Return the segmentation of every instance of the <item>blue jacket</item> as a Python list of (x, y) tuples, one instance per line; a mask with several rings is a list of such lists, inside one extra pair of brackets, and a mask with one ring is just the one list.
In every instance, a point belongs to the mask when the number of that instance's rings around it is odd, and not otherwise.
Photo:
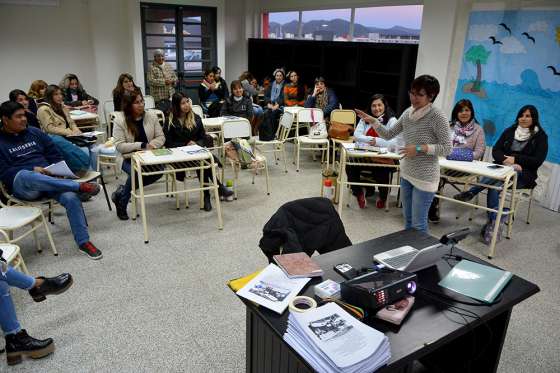
[(17, 135), (6, 133), (0, 129), (0, 179), (10, 192), (12, 190), (14, 178), (20, 170), (33, 170), (34, 167), (46, 167), (52, 164), (63, 160), (63, 158), (49, 137), (39, 129), (33, 127), (29, 127)]
[[(332, 89), (327, 88), (328, 96), (328, 102), (324, 110), (323, 111), (324, 117), (329, 117), (331, 112), (338, 107), (339, 104), (338, 99), (336, 95)], [(309, 108), (315, 108), (316, 106), (316, 97), (311, 96), (310, 94), (305, 102), (304, 107)]]

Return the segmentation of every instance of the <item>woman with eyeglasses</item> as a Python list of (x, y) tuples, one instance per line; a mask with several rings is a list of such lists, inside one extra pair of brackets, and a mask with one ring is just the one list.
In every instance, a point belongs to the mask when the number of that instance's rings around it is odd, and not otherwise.
[(438, 80), (434, 77), (429, 75), (421, 75), (412, 82), (409, 95), (412, 106), (405, 111), (392, 128), (386, 128), (375, 118), (360, 110), (356, 110), (359, 117), (374, 128), (381, 138), (391, 139), (402, 133), (405, 144), (399, 151), (404, 157), (401, 162), (401, 191), (405, 224), (405, 229), (412, 228), (424, 232), (428, 232), (428, 211), (438, 187), (440, 177), (439, 156), (446, 156), (451, 153), (452, 145), (448, 121), (442, 111), (432, 105), (439, 92), (440, 88)]
[[(192, 101), (189, 96), (179, 92), (172, 95), (172, 104), (170, 116), (164, 126), (165, 142), (166, 147), (171, 148), (180, 147), (190, 145), (198, 145), (204, 147), (213, 147), (213, 141), (211, 137), (206, 134), (201, 118), (192, 111)], [(204, 202), (203, 209), (206, 211), (212, 211), (211, 198), (209, 190), (204, 190)], [(233, 191), (228, 190), (218, 180), (218, 192), (220, 196), (225, 198), (233, 195)], [(204, 183), (208, 184), (212, 183), (210, 170), (205, 170), (196, 174), (200, 178), (201, 172)], [(180, 172), (175, 174), (178, 181), (183, 181), (185, 177), (185, 172)], [(218, 159), (213, 154), (215, 163), (222, 167)]]

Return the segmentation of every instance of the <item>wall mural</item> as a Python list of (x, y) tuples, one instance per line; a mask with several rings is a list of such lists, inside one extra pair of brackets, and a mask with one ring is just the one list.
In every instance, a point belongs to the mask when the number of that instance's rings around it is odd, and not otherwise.
[(473, 102), (477, 120), (485, 130), (487, 145), (493, 145), (505, 129), (514, 123), (518, 111), (523, 105), (532, 104), (536, 106), (539, 112), (541, 124), (548, 135), (549, 149), (547, 160), (556, 163), (560, 162), (560, 11), (520, 11), (479, 11), (471, 12), (463, 56), (463, 60), (455, 97), (456, 101), (465, 98)]

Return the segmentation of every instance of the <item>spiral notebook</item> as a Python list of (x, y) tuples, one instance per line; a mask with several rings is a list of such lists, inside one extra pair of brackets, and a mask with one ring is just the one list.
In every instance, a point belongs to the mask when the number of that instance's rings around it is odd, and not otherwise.
[(511, 272), (505, 271), (497, 268), (467, 260), (462, 260), (454, 266), (451, 270), (439, 283), (440, 286), (456, 292), (487, 303), (492, 303), (511, 279), (513, 275)]

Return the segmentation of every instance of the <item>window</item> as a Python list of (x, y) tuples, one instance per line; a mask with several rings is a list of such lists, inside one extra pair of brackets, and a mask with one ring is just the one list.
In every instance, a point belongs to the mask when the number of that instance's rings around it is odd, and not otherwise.
[(375, 7), (343, 9), (313, 10), (263, 13), (263, 38), (324, 40), (339, 41), (349, 41), (417, 44), (419, 40), (423, 6), (408, 6)]
[(149, 4), (141, 3), (142, 15), (142, 27), (144, 54), (144, 71), (146, 75), (153, 60), (153, 54), (156, 49), (163, 49), (165, 61), (175, 69), (179, 78), (178, 89), (189, 90), (197, 88), (203, 75), (203, 71), (216, 65), (217, 61), (216, 36), (216, 9), (207, 7), (190, 7), (173, 5)]

